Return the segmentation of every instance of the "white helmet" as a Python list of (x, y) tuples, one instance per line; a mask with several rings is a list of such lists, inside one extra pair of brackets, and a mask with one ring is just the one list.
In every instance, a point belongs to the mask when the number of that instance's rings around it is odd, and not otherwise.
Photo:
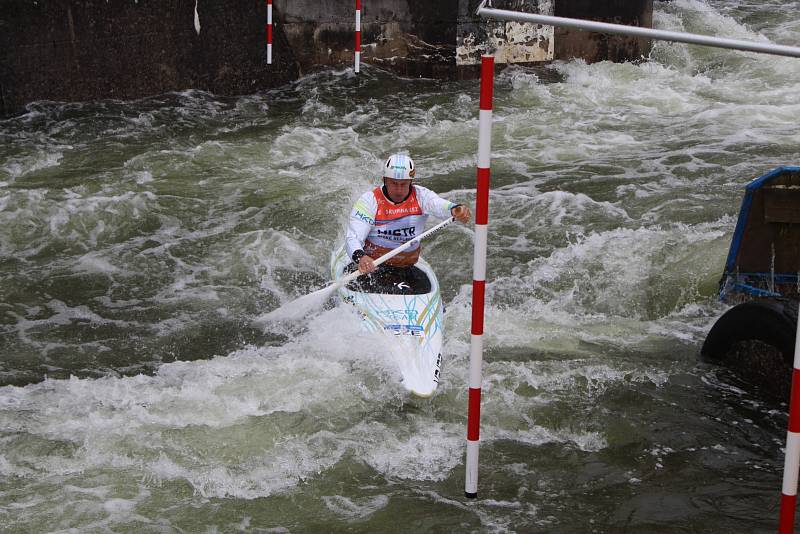
[(413, 160), (409, 156), (402, 154), (393, 154), (388, 159), (385, 164), (383, 171), (383, 177), (398, 180), (412, 180), (415, 176), (415, 168)]

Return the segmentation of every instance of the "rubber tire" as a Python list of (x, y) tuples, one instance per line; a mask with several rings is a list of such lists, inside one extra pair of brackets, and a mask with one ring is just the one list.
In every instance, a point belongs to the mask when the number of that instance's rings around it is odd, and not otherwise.
[[(738, 304), (721, 316), (709, 331), (701, 350), (702, 357), (709, 361), (729, 367), (753, 383), (764, 388), (766, 393), (780, 398), (787, 397), (791, 382), (791, 374), (793, 366), (798, 307), (797, 302), (783, 299), (754, 301)], [(753, 342), (759, 342), (769, 346), (758, 349), (759, 343)]]
[(795, 333), (797, 326), (797, 302), (784, 300), (775, 300), (771, 301), (752, 301), (736, 305), (720, 317), (709, 332), (701, 350), (703, 356), (712, 360), (724, 360), (732, 345), (740, 341), (751, 340), (759, 340), (778, 349), (784, 356), (786, 362), (792, 364), (794, 356)]

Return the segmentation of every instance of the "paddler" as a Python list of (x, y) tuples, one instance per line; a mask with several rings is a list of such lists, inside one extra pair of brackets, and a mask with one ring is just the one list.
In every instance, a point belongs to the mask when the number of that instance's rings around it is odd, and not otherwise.
[(443, 219), (453, 216), (458, 222), (467, 223), (472, 219), (470, 209), (465, 205), (454, 203), (439, 196), (431, 190), (413, 183), (416, 171), (413, 160), (406, 154), (392, 154), (383, 165), (383, 185), (366, 192), (357, 200), (350, 214), (346, 236), (346, 251), (354, 262), (349, 270), (355, 270), (356, 266), (362, 274), (375, 273), (368, 277), (359, 277), (358, 282), (362, 285), (372, 286), (372, 290), (380, 291), (380, 286), (414, 279), (412, 268), (420, 257), (420, 243), (416, 243), (407, 250), (395, 256), (375, 269), (374, 260), (423, 232), (428, 215)]

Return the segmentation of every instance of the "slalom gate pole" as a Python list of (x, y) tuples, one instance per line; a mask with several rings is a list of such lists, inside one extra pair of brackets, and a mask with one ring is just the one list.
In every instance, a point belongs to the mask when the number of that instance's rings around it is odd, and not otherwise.
[(272, 52), (273, 30), (273, 0), (266, 0), (267, 8), (266, 30), (267, 50), (267, 64), (272, 64)]
[[(475, 275), (473, 285), (473, 317), (469, 401), (466, 492), (467, 497), (477, 497), (477, 465), (479, 428), (481, 340), (483, 321), (483, 282), (478, 273), (485, 274), (485, 262), (486, 234), (484, 228), (482, 238), (478, 230), (482, 221), (487, 222), (488, 206), (481, 220), (481, 177), (484, 170), (488, 200), (489, 167), (491, 132), (488, 126), (484, 135), (484, 113), (491, 117), (491, 85), (488, 90), (488, 104), (484, 106), (484, 72), (487, 56), (483, 56), (482, 60), (479, 152), (478, 175), (478, 204), (476, 208)], [(513, 21), (574, 28), (591, 31), (669, 41), (800, 58), (800, 47), (796, 47), (653, 29), (497, 9), (486, 7), (487, 0), (482, 0), (476, 11), (478, 16), (498, 20)], [(790, 534), (794, 532), (794, 522), (797, 500), (798, 474), (800, 470), (800, 313), (798, 318), (789, 412), (789, 419), (779, 522), (779, 534)], [(479, 256), (479, 242), (481, 238), (483, 252)], [(481, 158), (486, 137), (485, 159)], [(475, 304), (480, 300), (480, 312)]]
[(798, 313), (798, 321), (796, 337), (789, 411), (789, 419), (785, 452), (785, 458), (779, 520), (779, 534), (790, 534), (794, 532), (794, 523), (797, 499), (798, 475), (800, 468), (800, 313)]
[(361, 0), (355, 0), (356, 17), (355, 20), (355, 46), (354, 69), (355, 74), (360, 72), (361, 39)]
[(485, 289), (488, 219), (488, 207), (490, 175), (492, 115), (492, 107), (494, 72), (494, 56), (484, 54), (481, 59), (480, 101), (479, 108), (479, 128), (475, 230), (471, 342), (469, 373), (465, 493), (466, 498), (477, 498), (477, 493), (479, 440), (481, 395)]

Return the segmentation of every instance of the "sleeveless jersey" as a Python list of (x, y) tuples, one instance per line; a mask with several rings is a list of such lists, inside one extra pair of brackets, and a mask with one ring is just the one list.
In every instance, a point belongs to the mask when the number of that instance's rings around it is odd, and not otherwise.
[[(372, 258), (376, 258), (393, 249), (424, 231), (424, 225), (428, 215), (443, 219), (450, 216), (450, 211), (456, 204), (439, 196), (428, 188), (413, 184), (408, 198), (396, 205), (385, 197), (381, 187), (364, 192), (356, 201), (349, 216), (345, 239), (346, 252), (351, 258), (355, 251), (362, 250)], [(421, 253), (417, 243), (412, 250), (399, 254), (386, 263), (392, 265), (413, 265)]]
[[(423, 232), (427, 218), (418, 200), (415, 188), (412, 187), (409, 195), (401, 204), (394, 204), (385, 197), (380, 187), (376, 187), (373, 192), (377, 205), (373, 227), (365, 240), (363, 250), (371, 257), (376, 258), (386, 253)], [(405, 251), (388, 260), (387, 264), (397, 266), (410, 266), (416, 263), (422, 250), (418, 241)]]

